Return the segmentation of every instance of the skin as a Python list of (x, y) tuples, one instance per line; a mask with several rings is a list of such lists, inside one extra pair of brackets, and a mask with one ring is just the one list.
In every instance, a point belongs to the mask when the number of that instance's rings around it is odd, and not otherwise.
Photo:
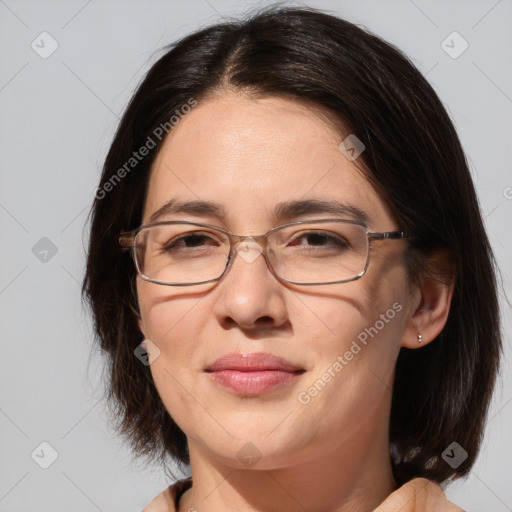
[[(421, 287), (410, 290), (403, 261), (404, 240), (374, 242), (367, 272), (361, 279), (342, 284), (304, 287), (281, 283), (270, 272), (261, 256), (249, 263), (238, 255), (229, 273), (215, 284), (184, 287), (160, 286), (137, 278), (141, 330), (161, 351), (149, 368), (164, 405), (188, 438), (194, 487), (181, 498), (180, 510), (195, 509), (199, 512), (226, 510), (262, 511), (357, 512), (375, 510), (387, 512), (385, 499), (395, 500), (397, 485), (393, 478), (389, 456), (388, 428), (395, 363), (401, 347), (418, 348), (417, 334), (422, 333), (424, 347), (443, 329), (448, 313), (453, 287), (424, 279)], [(189, 220), (221, 226), (237, 234), (258, 235), (277, 225), (271, 213), (278, 202), (303, 199), (341, 200), (363, 209), (370, 217), (369, 228), (376, 232), (400, 229), (389, 207), (356, 166), (337, 149), (343, 137), (320, 109), (297, 101), (274, 97), (254, 99), (240, 92), (228, 91), (200, 101), (173, 129), (161, 149), (153, 167), (144, 209), (143, 223), (169, 199), (213, 201), (222, 205), (227, 215), (222, 219), (208, 215), (172, 214), (160, 220)], [(278, 355), (307, 370), (289, 385), (256, 397), (240, 396), (216, 386), (203, 369), (225, 353), (261, 352)], [(351, 345), (356, 336), (377, 321), (396, 302), (403, 308), (306, 406), (297, 401), (298, 394), (308, 389)], [(249, 442), (261, 458), (250, 468), (236, 454)], [(415, 503), (410, 485), (402, 495), (401, 505)], [(433, 498), (443, 492), (433, 484), (422, 493)], [(310, 214), (294, 220), (330, 217), (334, 214)], [(445, 508), (440, 500), (434, 510), (461, 510)]]

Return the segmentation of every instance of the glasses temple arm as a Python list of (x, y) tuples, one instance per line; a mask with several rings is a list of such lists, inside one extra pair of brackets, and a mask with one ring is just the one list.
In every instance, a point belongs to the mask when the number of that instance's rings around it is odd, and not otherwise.
[(371, 239), (376, 240), (392, 239), (396, 239), (407, 238), (408, 236), (405, 232), (400, 230), (399, 230), (394, 231), (377, 233), (375, 232), (370, 232), (369, 234)]
[(119, 243), (121, 247), (126, 249), (130, 248), (133, 244), (134, 238), (133, 234), (125, 232), (126, 233), (121, 233), (119, 237)]

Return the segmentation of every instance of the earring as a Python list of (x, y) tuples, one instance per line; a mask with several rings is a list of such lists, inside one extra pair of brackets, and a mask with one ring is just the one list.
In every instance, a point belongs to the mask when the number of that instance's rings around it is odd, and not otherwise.
[(422, 336), (419, 332), (417, 336), (418, 342), (420, 344), (421, 344), (423, 340), (422, 337)]

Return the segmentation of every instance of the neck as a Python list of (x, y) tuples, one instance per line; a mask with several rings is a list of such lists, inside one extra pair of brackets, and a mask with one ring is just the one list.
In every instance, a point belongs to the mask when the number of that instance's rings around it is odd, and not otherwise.
[(180, 511), (195, 510), (199, 512), (242, 510), (249, 512), (279, 512), (283, 511), (298, 512), (361, 512), (375, 509), (397, 486), (393, 478), (389, 453), (389, 442), (387, 428), (377, 432), (372, 428), (359, 430), (357, 439), (347, 439), (334, 446), (331, 438), (329, 442), (318, 443), (296, 455), (293, 461), (284, 467), (258, 467), (258, 463), (251, 469), (237, 467), (209, 457), (193, 443), (189, 445), (193, 486), (183, 497), (180, 503)]

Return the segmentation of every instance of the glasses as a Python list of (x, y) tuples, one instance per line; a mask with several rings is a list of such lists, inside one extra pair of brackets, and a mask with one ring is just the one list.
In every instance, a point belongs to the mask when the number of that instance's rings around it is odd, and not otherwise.
[(227, 273), (237, 254), (248, 263), (252, 263), (261, 254), (273, 275), (280, 280), (294, 285), (314, 285), (343, 283), (358, 279), (365, 274), (368, 267), (371, 242), (375, 240), (400, 239), (408, 237), (403, 231), (372, 232), (363, 222), (356, 220), (321, 219), (300, 221), (274, 227), (262, 235), (246, 236), (233, 234), (217, 226), (185, 221), (168, 221), (145, 224), (132, 231), (121, 233), (119, 240), (121, 247), (130, 249), (138, 274), (148, 282), (170, 286), (186, 286), (203, 284), (218, 281)]

